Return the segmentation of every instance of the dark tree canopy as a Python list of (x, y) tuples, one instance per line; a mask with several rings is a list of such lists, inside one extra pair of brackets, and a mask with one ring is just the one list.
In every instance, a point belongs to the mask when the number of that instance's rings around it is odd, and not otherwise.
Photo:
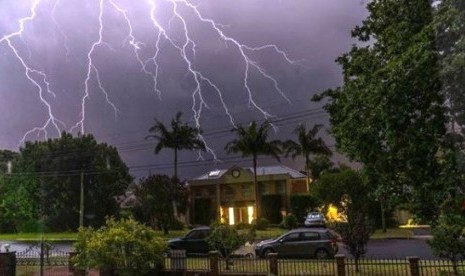
[(201, 131), (200, 129), (190, 126), (181, 120), (182, 112), (178, 112), (175, 117), (171, 122), (170, 128), (166, 127), (163, 123), (156, 119), (155, 118), (155, 123), (148, 131), (155, 134), (145, 137), (157, 140), (153, 153), (158, 154), (163, 148), (169, 148), (174, 150), (174, 176), (178, 178), (178, 173), (177, 169), (178, 163), (178, 151), (183, 150), (206, 150), (205, 144), (200, 137)]
[(256, 121), (252, 121), (247, 128), (239, 125), (231, 130), (237, 135), (237, 138), (227, 143), (224, 149), (229, 153), (240, 153), (245, 157), (252, 157), (254, 178), (255, 197), (257, 209), (257, 219), (260, 219), (260, 199), (258, 194), (257, 171), (257, 160), (260, 155), (265, 155), (275, 157), (278, 161), (280, 160), (279, 156), (282, 152), (282, 142), (278, 140), (269, 140), (269, 131), (272, 126), (270, 122), (266, 121), (259, 125), (257, 125)]
[[(362, 25), (355, 28), (352, 33), (353, 37), (359, 40), (361, 46), (353, 46), (349, 53), (344, 54), (336, 60), (343, 68), (344, 83), (342, 87), (327, 91), (315, 99), (320, 99), (325, 96), (330, 100), (325, 107), (330, 115), (331, 131), (336, 140), (337, 147), (355, 161), (363, 163), (365, 175), (373, 185), (379, 186), (380, 196), (390, 198), (401, 192), (404, 187), (411, 187), (409, 198), (412, 208), (416, 214), (427, 221), (435, 220), (438, 214), (434, 211), (440, 202), (435, 196), (445, 187), (437, 180), (441, 170), (436, 156), (443, 145), (446, 120), (440, 82), (434, 32), (432, 27), (433, 17), (433, 9), (429, 0), (411, 0), (407, 1), (387, 0), (373, 0), (368, 5), (369, 15)], [(425, 209), (425, 202), (434, 207)]]
[(305, 162), (305, 168), (308, 179), (310, 183), (310, 179), (312, 167), (310, 165), (310, 155), (314, 155), (331, 156), (332, 152), (323, 140), (323, 139), (317, 136), (318, 133), (322, 125), (315, 125), (309, 130), (306, 129), (305, 125), (299, 124), (293, 132), (297, 137), (297, 142), (293, 140), (288, 140), (284, 143), (284, 147), (285, 157), (290, 156), (294, 159), (299, 156), (304, 158)]
[(448, 106), (450, 109), (450, 113), (452, 120), (452, 125), (457, 124), (461, 127), (461, 135), (465, 135), (465, 60), (464, 56), (465, 50), (465, 2), (462, 0), (444, 0), (439, 3), (435, 20), (436, 34), (436, 40), (440, 61), (441, 68), (440, 70), (444, 93), (448, 101)]
[(179, 182), (177, 178), (171, 178), (166, 175), (160, 175), (151, 175), (140, 180), (139, 185), (135, 186), (134, 193), (137, 199), (136, 211), (142, 215), (141, 220), (155, 228), (161, 228), (165, 234), (168, 234), (171, 226), (176, 219), (173, 207), (173, 202), (179, 202), (187, 196), (185, 183)]
[(83, 135), (75, 138), (71, 134), (63, 133), (61, 138), (44, 141), (28, 142), (20, 150), (20, 155), (13, 165), (13, 173), (6, 185), (6, 198), (2, 207), (8, 212), (14, 209), (23, 211), (16, 214), (22, 217), (10, 218), (15, 228), (26, 220), (24, 219), (42, 221), (48, 230), (59, 231), (76, 230), (79, 224), (80, 194), (81, 173), (83, 174), (84, 192), (84, 222), (86, 226), (99, 226), (104, 224), (106, 216), (118, 216), (119, 208), (116, 197), (124, 194), (132, 179), (126, 166), (119, 156), (116, 148), (103, 143), (98, 143), (92, 135)]

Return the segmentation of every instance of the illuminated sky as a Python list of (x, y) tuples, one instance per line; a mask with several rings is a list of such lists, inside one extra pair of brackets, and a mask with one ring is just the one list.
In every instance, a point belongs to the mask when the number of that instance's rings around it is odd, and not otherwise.
[(178, 111), (183, 111), (185, 119), (199, 125), (204, 130), (206, 142), (214, 153), (202, 155), (207, 160), (219, 158), (224, 164), (196, 161), (198, 156), (193, 153), (181, 153), (181, 177), (192, 177), (206, 170), (242, 162), (223, 153), (224, 144), (234, 137), (230, 130), (233, 124), (246, 124), (252, 120), (261, 120), (268, 116), (277, 123), (277, 138), (287, 138), (290, 131), (299, 123), (327, 123), (327, 118), (320, 106), (310, 102), (312, 94), (341, 84), (340, 68), (333, 62), (337, 56), (348, 50), (353, 41), (350, 37), (350, 30), (366, 16), (365, 3), (354, 0), (84, 0), (0, 0), (0, 108), (2, 115), (0, 122), (0, 149), (18, 150), (21, 141), (57, 137), (61, 131), (92, 133), (98, 140), (117, 146), (121, 155), (136, 176), (152, 173), (171, 173), (172, 152), (166, 149), (158, 156), (152, 155), (152, 142), (144, 139), (155, 117), (166, 122)]

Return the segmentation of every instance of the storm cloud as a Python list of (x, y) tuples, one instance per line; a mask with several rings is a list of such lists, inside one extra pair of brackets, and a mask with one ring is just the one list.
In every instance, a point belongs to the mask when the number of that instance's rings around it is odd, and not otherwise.
[[(220, 160), (229, 160), (223, 150), (224, 144), (233, 137), (231, 120), (227, 114), (225, 106), (236, 124), (246, 124), (252, 120), (264, 120), (262, 109), (279, 120), (277, 136), (284, 139), (299, 122), (310, 124), (327, 123), (327, 116), (319, 106), (309, 100), (313, 94), (341, 84), (341, 70), (334, 61), (336, 57), (347, 51), (354, 42), (349, 31), (367, 15), (365, 3), (355, 0), (224, 0), (172, 1), (87, 0), (83, 1), (61, 0), (2, 0), (0, 6), (0, 86), (2, 118), (0, 122), (0, 149), (18, 150), (21, 140), (28, 131), (45, 125), (49, 117), (48, 103), (60, 129), (78, 134), (80, 127), (73, 128), (82, 118), (82, 100), (85, 95), (85, 79), (89, 77), (83, 128), (86, 133), (91, 133), (100, 141), (115, 145), (133, 173), (138, 176), (151, 172), (171, 173), (172, 152), (167, 149), (157, 156), (153, 155), (152, 142), (145, 140), (154, 118), (167, 122), (179, 111), (183, 111), (185, 119), (193, 122), (199, 108), (199, 96), (206, 102), (198, 121), (205, 134), (206, 141)], [(296, 63), (291, 64), (276, 49), (269, 47), (258, 51), (245, 50), (251, 61), (276, 80), (285, 96), (281, 95), (272, 81), (253, 67), (249, 68), (249, 84), (253, 101), (259, 108), (252, 106), (250, 95), (244, 85), (246, 63), (237, 45), (221, 37), (208, 22), (200, 20), (195, 8), (204, 19), (212, 19), (225, 35), (247, 46), (256, 47), (274, 44)], [(238, 159), (222, 163), (196, 161), (198, 156), (194, 153), (181, 154), (180, 175), (187, 178), (217, 166), (227, 166), (228, 162), (243, 163)], [(146, 61), (157, 53), (158, 74), (156, 90), (153, 77), (142, 71), (129, 36), (130, 28), (121, 10), (125, 12), (130, 22), (141, 60)], [(214, 83), (221, 91), (221, 98), (215, 89), (205, 81), (201, 82), (202, 94), (196, 92), (196, 82), (179, 50), (171, 44), (185, 47), (185, 30), (194, 43), (187, 44), (185, 53), (192, 67)], [(157, 49), (156, 42), (161, 30), (154, 26), (150, 12), (155, 7), (154, 17), (172, 41), (162, 38)], [(99, 3), (103, 3), (102, 24), (102, 41), (90, 55), (90, 50), (99, 37)], [(35, 131), (26, 136), (26, 140), (45, 139), (45, 131)], [(22, 18), (30, 17), (33, 4), (37, 3), (35, 17), (23, 22), (24, 30), (19, 34)], [(49, 138), (58, 136), (58, 132), (51, 123), (45, 127)], [(43, 93), (41, 100), (38, 87), (28, 78), (22, 60), (31, 70), (28, 75), (40, 85)], [(146, 70), (153, 74), (157, 68), (153, 62), (148, 62)], [(89, 75), (89, 55), (93, 62)], [(212, 159), (213, 155), (205, 154), (204, 159)], [(97, 76), (101, 81), (104, 92), (97, 82)], [(47, 92), (47, 82), (52, 93)], [(35, 71), (44, 72), (44, 77)]]

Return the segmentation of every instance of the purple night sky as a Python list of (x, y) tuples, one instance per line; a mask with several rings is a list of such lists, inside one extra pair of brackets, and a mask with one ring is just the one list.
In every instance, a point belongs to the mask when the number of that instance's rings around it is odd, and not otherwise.
[[(166, 149), (158, 155), (153, 154), (153, 141), (144, 140), (155, 117), (167, 123), (178, 111), (184, 112), (184, 119), (200, 125), (209, 148), (215, 153), (202, 154), (205, 161), (199, 161), (197, 153), (181, 152), (179, 169), (181, 178), (189, 178), (218, 167), (225, 167), (235, 164), (250, 166), (250, 161), (226, 155), (223, 150), (224, 145), (235, 136), (230, 130), (234, 124), (247, 124), (252, 120), (263, 120), (268, 113), (278, 128), (274, 138), (286, 139), (298, 123), (306, 123), (308, 128), (317, 123), (327, 124), (327, 116), (319, 104), (310, 102), (312, 94), (341, 85), (341, 69), (334, 61), (336, 57), (347, 51), (354, 42), (349, 32), (367, 16), (366, 3), (359, 0), (92, 0), (2, 0), (0, 7), (0, 107), (3, 116), (0, 122), (0, 148), (17, 151), (22, 141), (58, 137), (60, 131), (92, 133), (99, 141), (115, 145), (134, 176), (139, 177), (148, 173), (172, 173), (172, 150)], [(329, 143), (334, 143), (323, 130), (322, 134)], [(297, 169), (304, 166), (284, 161)], [(215, 156), (224, 163), (212, 162)], [(276, 161), (264, 160), (259, 164)]]

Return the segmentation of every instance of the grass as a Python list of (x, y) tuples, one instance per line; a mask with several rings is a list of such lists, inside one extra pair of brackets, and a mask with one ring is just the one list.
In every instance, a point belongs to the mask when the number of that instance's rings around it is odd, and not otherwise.
[[(0, 234), (0, 240), (7, 241), (24, 241), (28, 242), (35, 241), (39, 241), (43, 238), (49, 241), (75, 241), (78, 233), (68, 232), (61, 232), (59, 233), (26, 233), (4, 234)], [(379, 228), (371, 237), (371, 239), (402, 238), (412, 238), (413, 234), (410, 228), (389, 228), (385, 234)], [(256, 239), (260, 240), (278, 237), (289, 230), (278, 228), (269, 228), (266, 230), (258, 230), (256, 233)], [(156, 231), (158, 236), (166, 240), (177, 237), (183, 237), (188, 231), (188, 229), (184, 230), (170, 230), (168, 235), (164, 235), (162, 231)], [(241, 231), (245, 234), (248, 230), (246, 229)]]
[(371, 239), (409, 239), (413, 237), (413, 233), (410, 229), (406, 228), (388, 228), (385, 234), (382, 230), (383, 229), (378, 229), (374, 232), (370, 238)]

